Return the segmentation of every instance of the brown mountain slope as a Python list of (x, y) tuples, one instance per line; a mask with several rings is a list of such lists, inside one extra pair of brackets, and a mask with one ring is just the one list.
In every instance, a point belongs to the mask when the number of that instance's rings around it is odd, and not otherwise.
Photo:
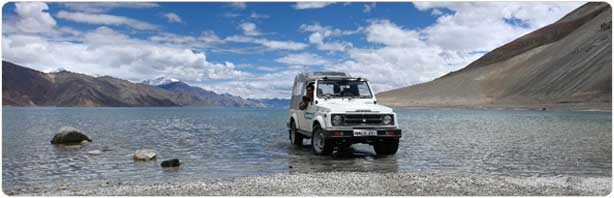
[(488, 53), (459, 71), (452, 72), (435, 80), (425, 83), (380, 93), (377, 96), (380, 103), (395, 106), (519, 106), (599, 104), (607, 108), (611, 108), (611, 82), (612, 56), (611, 7), (605, 3), (587, 3), (556, 22), (519, 38)]
[(66, 71), (51, 73), (44, 73), (8, 62), (2, 61), (3, 74), (2, 78), (3, 86), (3, 105), (24, 106), (213, 106), (236, 107), (263, 107), (263, 104), (227, 94), (220, 94), (197, 87), (193, 87), (181, 82), (174, 83), (158, 86), (152, 86), (145, 84), (132, 82), (107, 76), (95, 77)]
[(3, 71), (2, 82), (3, 80), (3, 105), (28, 106), (175, 106), (180, 105), (175, 101), (179, 96), (177, 94), (158, 88), (146, 85), (132, 83), (128, 81), (117, 79), (110, 77), (101, 77), (97, 78), (85, 75), (70, 72), (44, 73), (3, 61), (2, 63)]

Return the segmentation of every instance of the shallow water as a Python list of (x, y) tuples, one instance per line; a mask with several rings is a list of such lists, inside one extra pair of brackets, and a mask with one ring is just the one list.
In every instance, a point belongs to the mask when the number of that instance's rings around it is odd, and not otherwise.
[[(2, 183), (4, 191), (39, 191), (78, 186), (89, 187), (107, 184), (140, 184), (280, 173), (347, 171), (374, 172), (398, 172), (479, 175), (544, 176), (570, 175), (583, 176), (611, 176), (612, 120), (611, 113), (595, 112), (560, 112), (451, 109), (396, 109), (403, 136), (398, 153), (394, 156), (378, 157), (369, 145), (358, 144), (351, 148), (350, 154), (337, 157), (312, 155), (307, 139), (304, 147), (294, 147), (289, 143), (286, 125), (287, 109), (229, 108), (53, 108), (39, 107), (33, 108), (3, 107), (2, 145), (3, 149)], [(82, 130), (94, 141), (79, 148), (58, 147), (48, 143), (55, 132), (62, 126), (72, 126)], [(133, 162), (128, 155), (140, 148), (155, 149), (158, 153), (158, 161)], [(183, 164), (180, 169), (163, 169), (158, 166), (163, 159), (179, 158)]]

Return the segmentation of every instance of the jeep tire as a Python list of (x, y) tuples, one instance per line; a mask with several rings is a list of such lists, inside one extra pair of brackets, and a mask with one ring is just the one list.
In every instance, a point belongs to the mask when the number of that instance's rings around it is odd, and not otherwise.
[(312, 149), (315, 154), (318, 155), (328, 155), (332, 153), (334, 148), (333, 142), (324, 138), (324, 132), (320, 125), (316, 124), (313, 129), (311, 140)]
[(294, 120), (292, 120), (290, 124), (289, 137), (290, 140), (292, 144), (298, 146), (302, 146), (303, 141), (303, 137), (304, 138), (302, 134), (298, 133)]
[(399, 140), (397, 139), (395, 140), (389, 140), (381, 142), (378, 142), (373, 145), (373, 147), (377, 155), (391, 155), (396, 153), (398, 149), (399, 144)]

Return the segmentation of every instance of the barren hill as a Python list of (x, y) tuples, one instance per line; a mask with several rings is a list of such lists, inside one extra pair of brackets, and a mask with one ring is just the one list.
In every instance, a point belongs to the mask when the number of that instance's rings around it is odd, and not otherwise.
[(2, 61), (3, 71), (3, 105), (30, 106), (175, 106), (180, 105), (173, 101), (177, 96), (171, 92), (162, 89), (149, 86), (132, 83), (131, 82), (110, 77), (94, 77), (81, 74), (64, 71), (55, 73), (44, 73), (7, 62)]
[(377, 95), (379, 102), (394, 106), (410, 107), (429, 106), (545, 106), (554, 105), (596, 105), (611, 110), (612, 52), (611, 7), (606, 3), (587, 3), (556, 22), (521, 37), (492, 51), (460, 70), (452, 72), (432, 81), (403, 88), (382, 92)]
[(17, 106), (212, 106), (241, 107), (248, 106), (259, 107), (263, 104), (227, 94), (219, 94), (179, 82), (177, 82), (159, 87), (138, 83), (133, 83), (129, 81), (115, 78), (108, 76), (96, 77), (65, 71), (50, 73), (44, 73), (8, 62), (2, 60), (2, 104)]

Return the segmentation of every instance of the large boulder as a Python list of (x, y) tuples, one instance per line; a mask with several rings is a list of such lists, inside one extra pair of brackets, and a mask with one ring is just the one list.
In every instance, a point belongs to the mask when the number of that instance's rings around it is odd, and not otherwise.
[(132, 157), (134, 160), (143, 161), (153, 160), (156, 159), (156, 155), (157, 155), (155, 151), (150, 149), (139, 149), (133, 153)]
[(166, 160), (161, 163), (161, 166), (165, 168), (172, 167), (179, 167), (181, 164), (179, 160), (177, 159), (169, 159), (171, 160)]
[(70, 145), (79, 144), (86, 142), (91, 142), (92, 140), (78, 129), (71, 127), (64, 127), (60, 128), (51, 141), (52, 144), (66, 144)]

